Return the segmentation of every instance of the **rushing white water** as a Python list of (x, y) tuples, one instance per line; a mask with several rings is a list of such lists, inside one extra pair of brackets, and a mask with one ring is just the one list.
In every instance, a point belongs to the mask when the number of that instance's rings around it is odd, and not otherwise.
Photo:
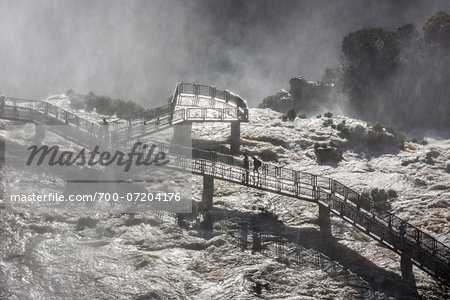
[[(362, 279), (356, 283), (345, 281), (342, 277), (330, 275), (330, 271), (309, 263), (315, 258), (305, 252), (305, 262), (289, 265), (274, 258), (275, 244), (267, 241), (267, 249), (261, 253), (241, 249), (232, 234), (217, 229), (211, 234), (176, 227), (172, 218), (166, 214), (162, 220), (155, 214), (141, 214), (132, 218), (125, 215), (94, 214), (88, 215), (62, 214), (55, 215), (11, 214), (0, 209), (0, 299), (165, 299), (169, 298), (216, 299), (251, 299), (256, 297), (252, 289), (256, 282), (269, 283), (270, 289), (262, 289), (261, 297), (268, 299), (344, 299), (387, 298), (400, 274), (399, 257), (337, 218), (332, 217), (333, 233), (341, 252), (334, 259)], [(450, 244), (450, 176), (445, 169), (450, 159), (450, 140), (427, 139), (427, 146), (409, 143), (405, 149), (396, 154), (387, 154), (369, 158), (348, 151), (344, 153), (344, 160), (336, 166), (318, 165), (314, 157), (313, 145), (315, 141), (340, 140), (336, 130), (322, 125), (323, 118), (297, 119), (293, 122), (282, 122), (279, 114), (270, 110), (250, 109), (250, 123), (241, 125), (241, 136), (244, 150), (254, 153), (267, 149), (277, 153), (280, 160), (275, 164), (334, 178), (358, 191), (370, 188), (395, 189), (400, 196), (392, 203), (394, 212), (446, 244)], [(255, 215), (263, 208), (275, 214), (284, 223), (272, 226), (297, 232), (302, 247), (315, 249), (319, 245), (317, 220), (318, 210), (313, 204), (234, 185), (226, 182), (215, 181), (214, 205), (218, 219), (220, 214), (238, 218)], [(229, 123), (209, 123), (193, 125), (193, 138), (225, 142), (229, 134)], [(439, 292), (433, 279), (414, 267), (419, 294), (427, 298), (438, 298)], [(64, 182), (49, 175), (36, 179), (35, 186), (43, 190)], [(47, 141), (70, 149), (76, 146), (49, 132), (46, 137)], [(195, 201), (201, 199), (202, 180), (196, 177), (193, 192)], [(438, 153), (432, 165), (422, 161), (430, 150)], [(343, 117), (334, 117), (335, 125), (344, 119), (348, 125), (365, 123)], [(55, 104), (69, 108), (63, 98), (50, 100)], [(274, 139), (287, 142), (286, 147), (274, 145)], [(13, 172), (0, 176), (29, 176), (23, 173)], [(229, 220), (220, 223), (231, 229), (235, 223)], [(33, 132), (33, 125), (27, 125), (22, 133)], [(405, 167), (400, 164), (405, 161), (413, 161)], [(286, 244), (284, 249), (288, 252), (290, 245)], [(99, 116), (91, 115), (93, 120)]]

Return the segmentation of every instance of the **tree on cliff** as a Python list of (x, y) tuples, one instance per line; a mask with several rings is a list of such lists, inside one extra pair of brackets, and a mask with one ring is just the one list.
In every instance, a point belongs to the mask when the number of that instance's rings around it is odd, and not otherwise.
[(405, 128), (439, 128), (444, 129), (450, 127), (450, 78), (448, 70), (450, 66), (450, 14), (446, 12), (438, 12), (427, 20), (423, 27), (423, 36), (419, 34), (413, 24), (406, 24), (400, 27), (395, 31), (390, 31), (380, 28), (367, 28), (347, 34), (342, 41), (342, 48), (343, 58), (341, 62), (343, 69), (341, 77), (343, 88), (349, 98), (352, 107), (360, 117), (373, 121), (379, 121), (399, 125)]
[(399, 46), (395, 33), (379, 28), (366, 28), (361, 30), (347, 34), (342, 41), (343, 64), (343, 86), (344, 90), (349, 96), (352, 105), (361, 116), (368, 118), (374, 116), (373, 112), (379, 105), (378, 96), (381, 86), (385, 86), (390, 77), (398, 66)]

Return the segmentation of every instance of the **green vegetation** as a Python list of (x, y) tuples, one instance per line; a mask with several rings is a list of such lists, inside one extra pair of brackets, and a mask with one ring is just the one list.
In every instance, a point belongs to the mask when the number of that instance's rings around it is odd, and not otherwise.
[(303, 113), (302, 113), (297, 116), (301, 119), (307, 119), (307, 115)]
[(324, 117), (328, 118), (332, 118), (333, 117), (333, 113), (329, 112), (328, 112), (324, 114)]
[(288, 110), (286, 114), (288, 118), (290, 121), (294, 121), (297, 116), (297, 113), (295, 109), (293, 108), (292, 108)]
[(359, 149), (363, 148), (375, 151), (394, 149), (403, 149), (405, 140), (404, 134), (394, 127), (390, 126), (384, 126), (379, 123), (374, 123), (370, 128), (365, 128), (364, 126), (358, 125), (352, 128), (348, 127), (344, 121), (336, 125), (336, 129), (340, 131), (340, 135), (349, 141), (345, 144), (349, 147)]
[(320, 82), (311, 82), (299, 77), (293, 78), (289, 81), (290, 87), (289, 92), (281, 92), (265, 98), (259, 107), (268, 107), (281, 112), (286, 112), (291, 106), (298, 111), (318, 111), (341, 93), (347, 96), (351, 110), (355, 112), (358, 117), (368, 121), (392, 124), (405, 130), (416, 128), (445, 129), (450, 128), (450, 103), (447, 98), (450, 93), (450, 22), (450, 12), (441, 11), (430, 17), (423, 26), (421, 32), (412, 24), (405, 24), (393, 30), (379, 27), (368, 27), (348, 34), (343, 38), (341, 48), (343, 57), (336, 67), (326, 68)]
[(332, 119), (327, 119), (323, 121), (322, 125), (325, 127), (332, 126), (332, 128), (334, 124)]
[[(347, 34), (342, 41), (342, 48), (343, 58), (341, 62), (342, 73), (339, 79), (342, 90), (348, 95), (351, 105), (363, 119), (393, 123), (404, 128), (429, 128), (444, 129), (450, 127), (450, 103), (446, 95), (450, 95), (450, 78), (448, 71), (450, 64), (450, 14), (446, 12), (438, 12), (427, 20), (423, 27), (422, 36), (412, 24), (406, 24), (393, 31), (380, 28), (366, 28)], [(329, 76), (330, 70), (325, 75)]]
[(71, 107), (75, 109), (84, 109), (88, 111), (93, 111), (94, 109), (97, 113), (105, 115), (115, 115), (119, 118), (127, 118), (133, 115), (137, 114), (141, 114), (145, 112), (144, 108), (138, 104), (130, 100), (126, 101), (121, 99), (115, 99), (105, 96), (98, 96), (91, 92), (86, 95), (82, 95), (76, 94), (73, 90), (69, 89), (66, 93), (70, 101)]
[(263, 99), (263, 102), (257, 107), (260, 108), (270, 108), (280, 112), (286, 112), (288, 107), (290, 107), (290, 94), (285, 91), (281, 91), (274, 95), (271, 95)]
[(340, 122), (336, 127), (337, 130), (341, 132), (340, 133), (344, 136), (348, 136), (350, 134), (350, 130), (348, 126), (346, 126), (346, 121), (344, 120)]
[(330, 143), (315, 143), (314, 146), (314, 151), (318, 162), (321, 163), (337, 163), (341, 161), (342, 159), (342, 152), (337, 145), (336, 145), (332, 142), (328, 142)]
[(340, 65), (337, 66), (333, 68), (326, 68), (323, 75), (322, 74), (321, 82), (323, 82), (327, 84), (334, 84), (339, 83), (341, 76), (342, 78), (342, 73), (343, 71)]
[(389, 201), (390, 201), (398, 197), (398, 193), (394, 190), (390, 189), (389, 190), (379, 189), (375, 188), (370, 191), (365, 191), (362, 195), (371, 200), (374, 202), (374, 209), (379, 213), (384, 213), (388, 212), (392, 209), (391, 205)]

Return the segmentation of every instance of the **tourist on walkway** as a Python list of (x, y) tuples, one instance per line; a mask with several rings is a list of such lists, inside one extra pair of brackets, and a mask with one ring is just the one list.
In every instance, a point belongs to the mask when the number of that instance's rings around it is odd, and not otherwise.
[(258, 172), (257, 173), (259, 172), (259, 168), (262, 164), (261, 160), (260, 160), (256, 157), (252, 156), (252, 158), (254, 162), (253, 164), (254, 168), (254, 172)]
[(253, 156), (252, 155), (253, 163), (253, 172), (254, 170), (253, 178), (253, 182), (257, 184), (259, 184), (259, 169), (262, 164), (261, 160)]

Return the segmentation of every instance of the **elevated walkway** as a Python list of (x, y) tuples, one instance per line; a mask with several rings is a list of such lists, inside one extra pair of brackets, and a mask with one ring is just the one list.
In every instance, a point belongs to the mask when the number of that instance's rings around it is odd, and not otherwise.
[[(222, 154), (215, 152), (189, 148), (192, 158), (169, 152), (170, 163), (166, 166), (174, 169), (187, 171), (204, 177), (204, 193), (203, 200), (206, 208), (211, 206), (215, 179), (221, 180), (297, 199), (308, 201), (319, 205), (319, 221), (325, 237), (331, 234), (329, 217), (331, 213), (357, 228), (370, 237), (401, 256), (401, 270), (404, 278), (411, 277), (413, 264), (448, 286), (450, 279), (450, 248), (406, 221), (392, 214), (379, 215), (374, 211), (375, 203), (337, 181), (332, 179), (263, 163), (258, 174), (243, 168), (243, 161), (236, 156)], [(110, 137), (105, 137), (101, 140), (106, 143), (112, 143), (117, 146), (129, 143), (133, 139), (145, 137), (164, 124), (167, 126), (185, 122), (204, 121), (243, 122), (248, 121), (248, 109), (244, 103), (240, 103), (240, 98), (224, 91), (218, 91), (211, 87), (206, 91), (202, 90), (204, 86), (178, 84), (171, 105), (158, 108), (152, 116), (143, 116), (132, 119), (123, 139), (117, 137), (122, 135), (123, 129), (116, 128), (110, 132)], [(46, 102), (9, 98), (1, 118), (31, 122), (37, 124), (70, 125), (68, 126), (51, 126), (56, 133), (83, 146), (92, 145), (91, 122)], [(403, 221), (406, 229), (404, 235), (399, 228)], [(169, 149), (170, 145), (159, 144), (159, 147)]]

